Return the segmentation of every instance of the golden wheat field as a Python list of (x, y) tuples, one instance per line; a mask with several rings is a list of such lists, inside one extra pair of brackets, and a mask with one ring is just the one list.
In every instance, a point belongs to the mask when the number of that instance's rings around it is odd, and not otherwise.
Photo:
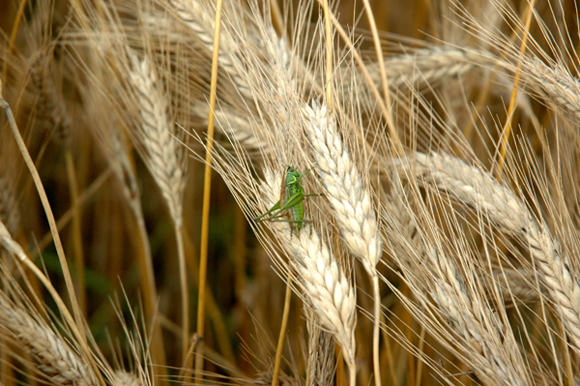
[(147, 386), (194, 385), (415, 386), (447, 385), (572, 386), (580, 384), (580, 16), (575, 0), (308, 0), (4, 0), (0, 10), (0, 385)]

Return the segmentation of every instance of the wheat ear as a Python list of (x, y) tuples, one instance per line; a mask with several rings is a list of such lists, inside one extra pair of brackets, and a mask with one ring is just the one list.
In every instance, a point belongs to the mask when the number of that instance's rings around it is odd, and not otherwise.
[[(40, 50), (31, 56), (30, 61), (30, 70), (32, 85), (38, 94), (38, 104), (42, 119), (40, 120), (47, 128), (55, 133), (58, 141), (66, 145), (70, 144), (72, 124), (62, 93), (62, 89), (58, 87), (49, 68), (53, 67), (48, 60), (49, 53)], [(52, 57), (52, 50), (49, 55)]]
[[(416, 50), (409, 54), (400, 55), (388, 58), (384, 63), (389, 82), (389, 88), (399, 88), (404, 86), (439, 82), (447, 78), (458, 77), (481, 66), (491, 66), (495, 64), (494, 58), (488, 53), (454, 47), (435, 46)], [(380, 84), (378, 63), (372, 63), (366, 66), (375, 84)]]
[(527, 58), (521, 61), (522, 68), (530, 81), (529, 84), (551, 107), (557, 111), (562, 110), (568, 113), (568, 115), (574, 117), (576, 122), (580, 122), (580, 80), (572, 75), (562, 64), (556, 63), (551, 67), (547, 66), (538, 58)]
[(151, 62), (147, 57), (140, 59), (133, 53), (131, 57), (132, 67), (129, 73), (129, 78), (135, 92), (138, 105), (138, 110), (141, 117), (141, 126), (136, 129), (136, 136), (140, 146), (144, 153), (144, 159), (157, 184), (160, 188), (163, 196), (169, 208), (172, 219), (178, 227), (182, 226), (182, 221), (183, 192), (186, 180), (185, 163), (185, 153), (186, 149), (176, 138), (170, 118), (169, 111), (169, 105), (161, 81), (158, 77)]
[(304, 128), (316, 162), (316, 170), (325, 189), (325, 193), (331, 204), (342, 235), (351, 252), (359, 258), (370, 275), (374, 275), (376, 266), (380, 259), (382, 252), (382, 243), (378, 229), (375, 211), (373, 209), (370, 194), (363, 184), (362, 178), (353, 161), (337, 129), (334, 116), (330, 113), (327, 106), (315, 104), (311, 107), (305, 105), (303, 109), (305, 120)]
[[(504, 230), (521, 238), (528, 245), (530, 253), (556, 309), (566, 327), (567, 333), (576, 351), (580, 351), (580, 287), (576, 274), (570, 270), (566, 254), (562, 252), (560, 244), (552, 237), (546, 224), (537, 222), (524, 204), (512, 191), (495, 181), (491, 175), (452, 156), (434, 153), (429, 154), (415, 153), (414, 173), (421, 175), (428, 181), (435, 183), (439, 189), (445, 190), (467, 204), (489, 215)], [(407, 170), (406, 163), (396, 161), (395, 163)]]

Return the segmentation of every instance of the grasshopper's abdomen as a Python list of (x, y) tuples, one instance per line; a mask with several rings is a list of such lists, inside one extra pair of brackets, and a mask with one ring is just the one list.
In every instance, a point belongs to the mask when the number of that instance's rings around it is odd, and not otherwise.
[(290, 208), (289, 207), (292, 218), (291, 220), (296, 221), (294, 223), (298, 232), (302, 229), (302, 223), (304, 216), (304, 203), (303, 205), (304, 190), (301, 185), (299, 180), (293, 179), (290, 182), (288, 177), (286, 180), (286, 198), (289, 199), (294, 196), (296, 201)]

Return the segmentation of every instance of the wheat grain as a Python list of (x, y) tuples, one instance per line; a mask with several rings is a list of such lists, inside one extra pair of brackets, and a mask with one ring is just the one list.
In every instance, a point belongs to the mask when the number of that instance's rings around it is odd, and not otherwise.
[(535, 280), (526, 270), (520, 269), (505, 269), (505, 270), (494, 272), (494, 276), (492, 282), (500, 285), (504, 302), (509, 303), (520, 302), (529, 305), (540, 300), (540, 294), (546, 290), (544, 289), (537, 289), (533, 284)]

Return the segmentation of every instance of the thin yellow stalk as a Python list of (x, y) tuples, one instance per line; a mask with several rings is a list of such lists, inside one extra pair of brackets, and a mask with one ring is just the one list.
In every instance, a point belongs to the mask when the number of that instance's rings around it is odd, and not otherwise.
[(78, 185), (72, 152), (69, 146), (65, 153), (66, 166), (69, 183), (69, 192), (71, 201), (72, 217), (72, 229), (71, 227), (74, 255), (74, 259), (76, 267), (76, 281), (79, 298), (79, 306), (84, 316), (87, 316), (87, 303), (86, 299), (85, 270), (82, 236), (81, 223), (81, 210), (79, 203)]
[(13, 49), (19, 28), (23, 15), (25, 7), (27, 3), (27, 0), (21, 0), (17, 13), (15, 17), (13, 26), (11, 32), (8, 48), (6, 54), (6, 59), (4, 63), (2, 74), (2, 81), (6, 81), (8, 66), (9, 61), (8, 58)]
[(272, 378), (271, 386), (278, 386), (278, 379), (282, 357), (282, 355), (286, 333), (288, 325), (289, 314), (291, 302), (291, 296), (292, 292), (291, 287), (291, 280), (289, 277), (287, 280), (284, 307), (277, 348)]
[(380, 349), (379, 345), (380, 341), (380, 330), (381, 308), (381, 300), (379, 282), (379, 278), (375, 270), (375, 273), (372, 278), (373, 286), (374, 307), (373, 334), (373, 361), (375, 385), (377, 386), (381, 386), (380, 358)]
[[(76, 320), (71, 314), (59, 294), (50, 281), (35, 264), (31, 261), (22, 248), (12, 237), (2, 222), (0, 220), (0, 244), (29, 268), (37, 278), (41, 281), (52, 297), (73, 336), (79, 343), (83, 354), (97, 376), (102, 385), (104, 381), (87, 343), (85, 327), (83, 320)], [(4, 110), (18, 145), (27, 164), (31, 162), (32, 167), (29, 167), (34, 180), (40, 182), (38, 173), (26, 148), (22, 149), (24, 143), (20, 134), (9, 104), (2, 98), (2, 84), (0, 80), (0, 107)], [(69, 295), (73, 303), (72, 307), (75, 312), (75, 317), (83, 317), (78, 314), (79, 310), (74, 294), (74, 288), (72, 288), (72, 280), (66, 284), (70, 285)], [(46, 196), (41, 182), (39, 187), (37, 186), (41, 200), (47, 202)], [(51, 228), (56, 225), (49, 206), (49, 211), (46, 212)], [(66, 267), (62, 267), (64, 272)], [(70, 290), (73, 291), (71, 296)], [(62, 244), (60, 248), (62, 252)]]
[[(424, 347), (425, 343), (425, 339), (426, 331), (425, 327), (421, 324), (420, 329), (418, 347), (417, 346), (418, 352), (423, 352)], [(417, 382), (418, 385), (421, 385), (421, 382), (423, 370), (423, 361), (419, 360), (417, 363), (416, 377), (415, 378)]]
[(336, 354), (336, 361), (337, 365), (336, 374), (336, 384), (342, 386), (346, 384), (346, 378), (345, 374), (344, 363), (342, 352), (340, 346), (335, 344), (336, 349), (337, 347)]
[(333, 112), (332, 89), (332, 75), (334, 70), (333, 67), (333, 44), (331, 26), (331, 22), (329, 5), (328, 0), (323, 0), (323, 7), (325, 18), (325, 25), (326, 47), (326, 68), (325, 79), (326, 83), (325, 87), (326, 91), (326, 102), (331, 112)]
[[(394, 121), (392, 117), (389, 86), (384, 65), (383, 54), (379, 36), (375, 20), (369, 0), (363, 0), (363, 2), (372, 33), (377, 57), (379, 64), (379, 68), (384, 94), (384, 103), (387, 108), (387, 120), (394, 133)], [(380, 325), (381, 311), (379, 279), (375, 267), (375, 271), (372, 277), (373, 284), (374, 310), (373, 341), (373, 362), (375, 385), (381, 386), (380, 359)]]
[[(221, 26), (221, 13), (223, 0), (218, 0), (216, 4), (216, 11), (214, 27), (214, 33), (211, 80), (210, 89), (210, 97), (207, 136), (204, 181), (204, 191), (202, 215), (202, 223), (200, 253), (199, 286), (198, 298), (197, 327), (197, 334), (199, 339), (203, 341), (204, 335), (205, 311), (205, 298), (207, 274), (207, 256), (208, 244), (209, 222), (210, 196), (211, 190), (211, 170), (214, 132), (216, 95), (217, 87), (217, 77), (219, 54), (219, 41)], [(197, 349), (195, 361), (195, 371), (196, 379), (200, 384), (203, 379), (202, 368), (203, 370), (203, 344), (200, 344)]]
[[(353, 44), (350, 38), (334, 15), (330, 12), (330, 17), (334, 26), (355, 60), (368, 84), (375, 98), (381, 109), (383, 116), (387, 119), (388, 127), (392, 142), (395, 149), (399, 154), (403, 154), (403, 148), (393, 120), (390, 105), (386, 105), (371, 77), (357, 49)], [(320, 2), (324, 0), (317, 0)]]
[[(379, 35), (372, 9), (370, 5), (369, 0), (363, 0), (363, 3), (367, 17), (371, 30), (372, 36), (376, 54), (379, 66), (379, 70), (384, 94), (384, 100), (387, 107), (390, 113), (390, 94), (388, 85), (388, 81), (384, 64), (383, 52), (382, 49)], [(392, 116), (391, 119), (392, 122)]]
[[(411, 313), (408, 308), (404, 307), (403, 310), (403, 315), (401, 316), (404, 326), (405, 335), (408, 342), (412, 345), (414, 345), (413, 339), (414, 333), (412, 327), (412, 317)], [(408, 366), (408, 386), (416, 386), (414, 361), (415, 359), (414, 355), (410, 350), (407, 354)], [(405, 298), (411, 297), (410, 289), (406, 283), (403, 283), (402, 293)]]
[(356, 386), (356, 363), (352, 363), (348, 365), (349, 369), (349, 385), (352, 386)]
[[(232, 363), (235, 362), (235, 357), (231, 341), (228, 336), (225, 319), (215, 299), (211, 293), (206, 293), (205, 298), (208, 316), (211, 324), (213, 328), (220, 351), (221, 355)], [(196, 262), (193, 258), (193, 247), (190, 239), (186, 237), (184, 240), (185, 252), (186, 256), (192, 256), (190, 261), (193, 265), (188, 267), (191, 271), (192, 285), (199, 285), (199, 270)], [(191, 368), (191, 364), (189, 362), (186, 367)], [(189, 234), (186, 230), (184, 234)]]
[(269, 1), (271, 11), (272, 23), (275, 29), (279, 36), (285, 36), (286, 34), (284, 23), (281, 11), (277, 1), (273, 0)]
[(532, 18), (534, 5), (536, 0), (532, 0), (529, 5), (526, 14), (526, 18), (524, 34), (520, 48), (520, 54), (514, 79), (513, 87), (507, 113), (506, 121), (502, 132), (503, 132), (500, 150), (500, 155), (498, 161), (496, 176), (499, 181), (504, 167), (506, 154), (509, 140), (512, 128), (512, 121), (515, 109), (518, 89), (521, 73), (521, 63), (526, 49), (530, 26)]
[(187, 269), (184, 247), (183, 228), (175, 223), (175, 232), (178, 256), (178, 259), (182, 301), (182, 359), (184, 366), (188, 354), (190, 338), (190, 325), (189, 292)]

